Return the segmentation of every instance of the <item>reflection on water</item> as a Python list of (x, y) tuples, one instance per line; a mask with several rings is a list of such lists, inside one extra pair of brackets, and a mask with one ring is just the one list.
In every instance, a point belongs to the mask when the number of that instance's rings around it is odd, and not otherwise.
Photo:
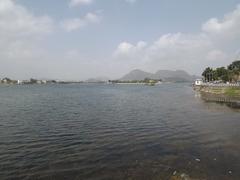
[[(188, 84), (165, 84), (158, 86), (150, 87), (146, 86), (122, 85), (61, 85), (31, 86), (16, 86), (0, 87), (0, 179), (43, 179), (52, 179), (56, 180), (67, 179), (141, 179), (175, 179), (184, 174), (193, 179), (240, 179), (240, 157), (240, 130), (239, 111), (217, 104), (206, 103), (194, 96), (194, 92)], [(216, 107), (213, 111), (209, 106)]]

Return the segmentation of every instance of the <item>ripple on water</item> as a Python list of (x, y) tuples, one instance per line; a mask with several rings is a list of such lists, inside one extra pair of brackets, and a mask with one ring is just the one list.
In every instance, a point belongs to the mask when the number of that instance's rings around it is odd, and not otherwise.
[[(190, 86), (183, 84), (169, 84), (157, 87), (137, 86), (77, 85), (18, 86), (6, 87), (0, 87), (0, 179), (127, 179), (163, 179), (170, 178), (174, 171), (187, 174), (191, 177), (198, 179), (238, 179), (240, 164), (239, 146), (240, 134), (236, 127), (240, 126), (239, 112), (215, 104), (214, 111), (204, 102), (196, 100)], [(229, 171), (233, 172), (230, 176)]]

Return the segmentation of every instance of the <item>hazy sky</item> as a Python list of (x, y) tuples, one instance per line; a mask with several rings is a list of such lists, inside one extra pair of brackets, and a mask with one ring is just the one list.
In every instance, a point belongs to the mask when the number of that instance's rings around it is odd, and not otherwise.
[(34, 77), (36, 78), (75, 79), (81, 80), (94, 77), (102, 77), (117, 78), (133, 69), (140, 69), (152, 72), (162, 69), (168, 69), (172, 70), (183, 69), (190, 73), (199, 75), (206, 66), (224, 66), (232, 62), (239, 52), (240, 48), (240, 0), (203, 0), (199, 1), (187, 0), (65, 0), (0, 0), (0, 77), (9, 77), (19, 79)]

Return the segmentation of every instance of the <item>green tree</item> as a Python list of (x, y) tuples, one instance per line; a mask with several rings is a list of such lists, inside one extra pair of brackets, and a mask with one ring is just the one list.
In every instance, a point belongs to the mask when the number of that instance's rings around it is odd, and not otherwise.
[(217, 80), (223, 80), (225, 82), (229, 81), (229, 79), (228, 70), (224, 67), (219, 67), (221, 68), (217, 68), (216, 71), (215, 69), (216, 75)]
[(37, 82), (37, 80), (32, 78), (30, 80), (31, 85), (32, 84), (36, 84)]
[(235, 61), (229, 65), (228, 68), (230, 70), (240, 71), (240, 61)]
[(208, 67), (207, 67), (202, 74), (203, 78), (204, 76), (205, 81), (208, 81), (209, 82), (213, 80), (214, 78), (214, 70), (212, 68)]
[(230, 76), (231, 81), (233, 82), (237, 82), (239, 80), (240, 72), (240, 61), (235, 61), (229, 65), (228, 68)]

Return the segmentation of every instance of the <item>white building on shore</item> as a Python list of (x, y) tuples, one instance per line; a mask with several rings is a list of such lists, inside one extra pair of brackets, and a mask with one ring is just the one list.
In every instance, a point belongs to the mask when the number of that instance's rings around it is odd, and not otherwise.
[(194, 85), (197, 86), (201, 86), (203, 84), (203, 80), (201, 79), (197, 79), (196, 78), (195, 83)]

